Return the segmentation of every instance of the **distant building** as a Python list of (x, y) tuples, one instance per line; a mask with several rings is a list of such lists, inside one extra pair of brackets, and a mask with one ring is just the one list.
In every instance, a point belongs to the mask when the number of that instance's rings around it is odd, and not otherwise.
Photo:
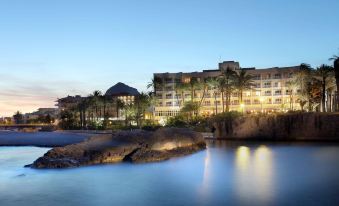
[(0, 117), (0, 124), (13, 124), (14, 122), (13, 117)]
[[(119, 82), (118, 83), (111, 87), (107, 90), (102, 98), (105, 99), (105, 112), (107, 116), (108, 114), (110, 120), (115, 120), (119, 119), (122, 120), (123, 118), (121, 114), (119, 106), (117, 104), (117, 99), (121, 100), (122, 102), (126, 104), (133, 103), (135, 98), (135, 96), (139, 95), (139, 94), (138, 90), (123, 83)], [(80, 103), (84, 101), (89, 99), (89, 97), (83, 97), (79, 95), (75, 95), (77, 96), (69, 96), (62, 98), (58, 99), (56, 105), (59, 109), (61, 111), (72, 109), (76, 110)], [(102, 105), (100, 108), (96, 108), (101, 110), (103, 109)], [(102, 113), (101, 118), (103, 118), (103, 110)]]
[[(229, 68), (235, 71), (239, 71), (241, 69), (245, 69), (253, 78), (254, 85), (251, 90), (245, 91), (243, 93), (243, 104), (241, 110), (244, 110), (245, 112), (281, 110), (287, 109), (290, 102), (290, 96), (287, 83), (292, 77), (294, 73), (298, 70), (299, 66), (283, 67), (277, 67), (261, 69), (251, 68), (241, 68), (239, 62), (229, 61), (225, 61), (219, 64), (219, 69), (207, 70), (203, 70), (202, 72), (178, 73), (155, 73), (154, 78), (160, 79), (162, 83), (162, 87), (157, 87), (155, 93), (157, 100), (157, 104), (155, 108), (155, 115), (158, 120), (164, 118), (177, 115), (181, 108), (184, 99), (189, 100), (191, 99), (191, 92), (188, 90), (183, 93), (184, 97), (181, 97), (181, 92), (175, 92), (176, 85), (180, 83), (189, 83), (193, 77), (200, 81), (209, 77), (217, 77), (221, 75), (223, 71)], [(217, 106), (218, 113), (222, 112), (222, 103), (220, 91), (214, 90), (208, 90), (204, 95), (202, 106), (200, 110), (203, 115), (215, 114)], [(230, 110), (240, 110), (240, 105), (239, 98), (235, 92), (231, 98)], [(203, 90), (195, 90), (193, 100), (202, 100)], [(294, 108), (299, 108), (297, 100), (297, 95), (293, 99)]]
[(138, 90), (123, 83), (119, 82), (113, 86), (106, 91), (105, 96), (119, 99), (126, 103), (133, 103), (134, 101), (135, 96), (138, 96), (139, 94)]
[(24, 121), (25, 123), (36, 120), (40, 118), (44, 118), (48, 116), (49, 116), (50, 119), (56, 119), (58, 118), (59, 110), (58, 108), (40, 108), (36, 111), (31, 113), (28, 113), (24, 114)]

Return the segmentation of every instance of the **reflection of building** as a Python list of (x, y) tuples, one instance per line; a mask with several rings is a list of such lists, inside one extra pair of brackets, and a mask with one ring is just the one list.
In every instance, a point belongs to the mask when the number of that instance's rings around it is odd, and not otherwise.
[[(175, 86), (179, 83), (189, 83), (193, 77), (194, 78), (201, 82), (203, 80), (209, 77), (217, 77), (221, 75), (223, 71), (227, 68), (237, 71), (243, 69), (247, 71), (253, 78), (254, 85), (251, 90), (243, 92), (243, 109), (248, 112), (252, 111), (269, 110), (277, 110), (288, 109), (290, 104), (290, 94), (286, 84), (292, 77), (299, 67), (298, 66), (288, 67), (278, 67), (262, 69), (251, 68), (241, 68), (238, 62), (230, 61), (226, 61), (219, 64), (219, 69), (211, 70), (204, 70), (201, 72), (181, 73), (155, 73), (154, 77), (161, 80), (162, 85), (157, 87), (156, 96), (158, 101), (155, 110), (155, 114), (158, 119), (162, 117), (174, 116), (177, 115), (182, 105), (184, 100), (192, 100), (190, 88), (183, 92), (178, 91)], [(222, 111), (221, 91), (210, 89), (204, 93), (202, 89), (195, 89), (193, 100), (198, 101), (202, 100), (201, 108), (201, 112), (206, 115), (215, 113), (217, 107), (218, 113)], [(239, 96), (235, 93), (231, 96), (230, 107), (231, 110), (239, 110), (240, 108)], [(295, 96), (293, 99), (294, 108), (298, 106), (296, 103), (297, 99)]]

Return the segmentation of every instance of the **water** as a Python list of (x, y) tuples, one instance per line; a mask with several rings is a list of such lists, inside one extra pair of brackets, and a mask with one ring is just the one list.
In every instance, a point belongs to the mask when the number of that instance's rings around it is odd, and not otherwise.
[(192, 155), (159, 163), (139, 164), (121, 164), (94, 166), (71, 169), (61, 169), (38, 170), (22, 167), (45, 153), (49, 149), (33, 147), (0, 147), (0, 206), (21, 205), (29, 206), (46, 205), (145, 205), (268, 205), (339, 205), (339, 145), (289, 144), (258, 144), (217, 142), (209, 144), (208, 149)]

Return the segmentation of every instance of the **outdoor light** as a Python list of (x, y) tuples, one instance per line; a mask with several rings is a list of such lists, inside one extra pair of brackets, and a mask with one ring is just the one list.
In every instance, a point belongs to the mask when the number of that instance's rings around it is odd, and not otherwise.
[(242, 110), (242, 113), (244, 113), (244, 109), (245, 105), (242, 103), (241, 102), (240, 106)]

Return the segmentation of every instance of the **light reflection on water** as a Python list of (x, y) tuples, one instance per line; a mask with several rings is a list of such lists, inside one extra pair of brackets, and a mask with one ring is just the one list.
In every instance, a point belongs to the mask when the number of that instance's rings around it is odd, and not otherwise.
[(339, 165), (339, 147), (335, 145), (286, 145), (226, 142), (217, 141), (210, 143), (207, 150), (186, 157), (173, 159), (165, 162), (145, 164), (121, 164), (85, 167), (73, 169), (57, 170), (35, 170), (22, 167), (47, 151), (47, 148), (21, 147), (0, 147), (0, 205), (93, 205), (227, 205), (336, 205), (339, 201)]

